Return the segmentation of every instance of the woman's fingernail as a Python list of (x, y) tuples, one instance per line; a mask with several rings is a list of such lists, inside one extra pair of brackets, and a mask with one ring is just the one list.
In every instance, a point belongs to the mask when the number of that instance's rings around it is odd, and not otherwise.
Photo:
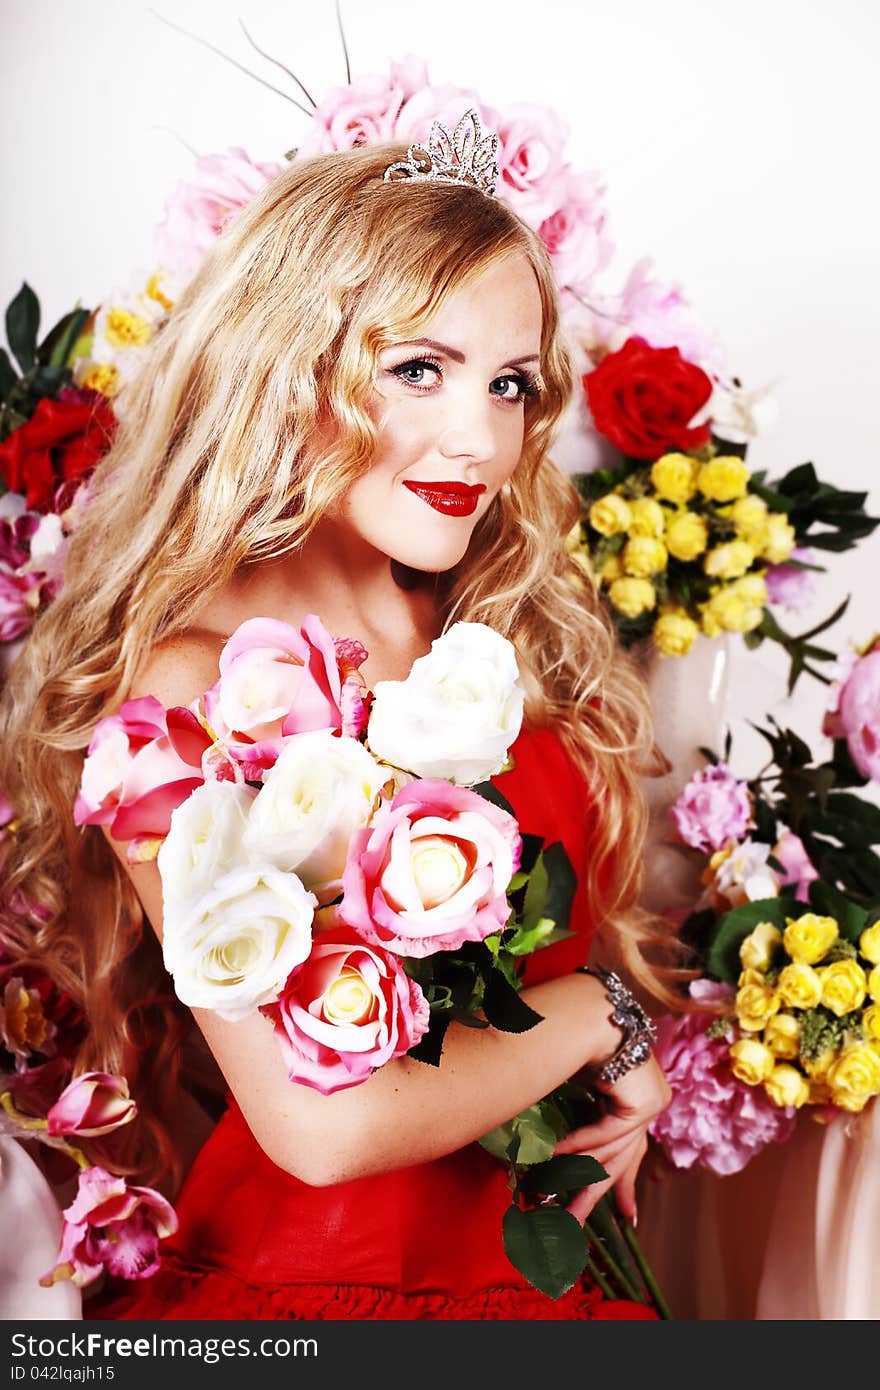
[(637, 1227), (638, 1221), (638, 1215), (636, 1210), (634, 1209), (632, 1217), (632, 1224), (634, 1228)]

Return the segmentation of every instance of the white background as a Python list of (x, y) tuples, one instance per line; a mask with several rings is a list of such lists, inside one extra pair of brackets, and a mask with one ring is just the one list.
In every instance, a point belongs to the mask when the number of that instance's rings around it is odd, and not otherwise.
[[(778, 474), (807, 459), (839, 486), (871, 488), (876, 475), (880, 276), (877, 269), (880, 6), (869, 0), (603, 0), (445, 1), (343, 0), (353, 73), (386, 72), (389, 60), (412, 52), (427, 59), (432, 80), (475, 87), (489, 105), (530, 99), (553, 104), (570, 128), (569, 158), (576, 167), (601, 171), (616, 256), (603, 284), (620, 285), (634, 261), (649, 253), (661, 278), (678, 282), (726, 346), (729, 368), (749, 386), (776, 382), (781, 420), (751, 451), (750, 463)], [(278, 159), (301, 138), (308, 122), (294, 107), (161, 22), (144, 0), (0, 0), (3, 219), (0, 231), (0, 301), (4, 306), (25, 277), (42, 299), (46, 327), (78, 299), (91, 306), (153, 264), (152, 237), (167, 191), (192, 167), (192, 156), (241, 144), (254, 159)], [(284, 76), (250, 49), (237, 23), (240, 15), (259, 45), (294, 69), (318, 98), (345, 75), (332, 0), (156, 0), (157, 10), (292, 91)], [(792, 626), (806, 626), (853, 590), (851, 610), (831, 635), (831, 646), (866, 641), (880, 625), (876, 600), (880, 534), (849, 556), (833, 557), (816, 608)], [(740, 656), (737, 638), (730, 705), (757, 718), (784, 694), (783, 665), (771, 652)], [(815, 742), (825, 692), (807, 678), (779, 714)], [(746, 736), (740, 760), (759, 753)]]

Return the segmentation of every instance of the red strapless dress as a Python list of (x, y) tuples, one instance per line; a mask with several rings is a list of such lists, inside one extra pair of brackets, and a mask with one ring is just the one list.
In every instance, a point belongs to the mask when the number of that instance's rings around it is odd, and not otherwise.
[[(178, 1200), (179, 1231), (163, 1245), (163, 1267), (157, 1275), (87, 1304), (86, 1317), (145, 1319), (629, 1319), (655, 1316), (644, 1304), (606, 1300), (584, 1280), (555, 1302), (531, 1287), (508, 1262), (502, 1245), (502, 1218), (510, 1200), (503, 1166), (475, 1143), (433, 1162), (323, 1188), (310, 1187), (272, 1164), (253, 1138), (234, 1100), (195, 1160)], [(585, 784), (551, 731), (522, 733), (514, 746), (515, 769), (493, 779), (515, 809), (522, 831), (562, 842), (577, 872), (589, 852), (592, 819)], [(529, 958), (526, 978), (530, 984), (565, 973), (585, 962), (593, 930), (580, 889), (575, 897), (571, 924), (575, 935)]]

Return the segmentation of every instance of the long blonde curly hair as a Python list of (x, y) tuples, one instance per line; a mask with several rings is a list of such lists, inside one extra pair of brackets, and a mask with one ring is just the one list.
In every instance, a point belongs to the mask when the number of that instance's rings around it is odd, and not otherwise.
[[(149, 1180), (175, 1168), (169, 1127), (191, 1020), (171, 993), (158, 946), (127, 877), (98, 827), (75, 828), (71, 812), (95, 723), (127, 699), (138, 667), (155, 644), (187, 629), (197, 610), (244, 564), (294, 551), (372, 460), (377, 433), (368, 410), (379, 350), (431, 318), (449, 294), (507, 256), (523, 254), (535, 270), (543, 305), (542, 390), (526, 403), (525, 443), (517, 471), (480, 521), (463, 561), (444, 580), (442, 618), (486, 621), (515, 644), (528, 680), (527, 721), (557, 729), (602, 801), (592, 859), (585, 872), (595, 919), (616, 931), (638, 979), (663, 994), (662, 971), (647, 964), (639, 946), (647, 934), (636, 912), (646, 814), (639, 778), (652, 756), (651, 720), (644, 686), (619, 648), (592, 586), (579, 580), (562, 544), (579, 512), (574, 488), (547, 458), (547, 448), (571, 391), (571, 367), (560, 333), (552, 269), (539, 239), (502, 203), (466, 186), (383, 183), (381, 172), (404, 152), (395, 144), (295, 161), (244, 208), (220, 237), (158, 336), (135, 380), (126, 389), (117, 441), (94, 475), (89, 505), (69, 547), (63, 592), (36, 623), (0, 701), (0, 781), (17, 811), (17, 829), (5, 847), (0, 933), (14, 959), (42, 967), (85, 1010), (90, 1026), (75, 1066), (127, 1074), (142, 1119), (131, 1135), (129, 1167)], [(338, 424), (331, 441), (318, 425), (329, 414)]]

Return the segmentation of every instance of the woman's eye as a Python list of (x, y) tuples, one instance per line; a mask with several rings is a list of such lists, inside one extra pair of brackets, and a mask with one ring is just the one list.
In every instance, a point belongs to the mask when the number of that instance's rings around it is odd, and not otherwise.
[(522, 399), (525, 393), (525, 383), (522, 377), (514, 375), (506, 375), (494, 379), (490, 384), (490, 393), (495, 395), (505, 400), (516, 401)]
[(412, 386), (424, 389), (430, 389), (443, 376), (438, 365), (422, 360), (413, 360), (401, 364), (391, 369), (392, 375)]

